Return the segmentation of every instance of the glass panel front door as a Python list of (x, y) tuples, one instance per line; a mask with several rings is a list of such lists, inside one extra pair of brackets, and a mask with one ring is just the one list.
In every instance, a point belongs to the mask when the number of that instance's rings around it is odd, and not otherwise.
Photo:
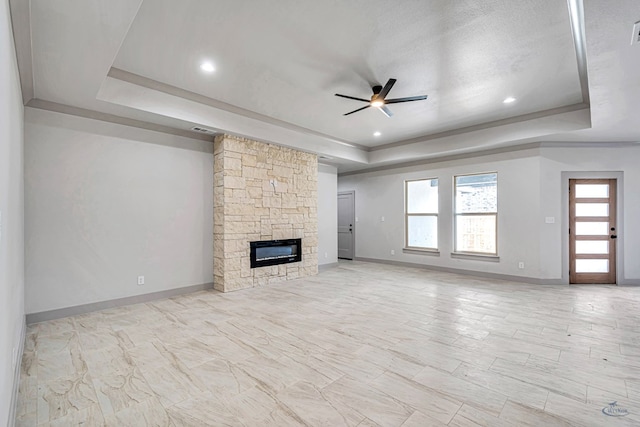
[(570, 284), (586, 284), (590, 283), (607, 284), (616, 284), (615, 259), (615, 253), (617, 233), (616, 222), (616, 179), (573, 179), (569, 181), (570, 201), (569, 209), (570, 213), (569, 231), (570, 235)]

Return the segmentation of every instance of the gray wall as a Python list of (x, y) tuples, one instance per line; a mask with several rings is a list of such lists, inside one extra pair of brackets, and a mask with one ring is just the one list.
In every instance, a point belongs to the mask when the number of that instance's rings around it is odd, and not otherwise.
[[(213, 277), (213, 143), (47, 111), (27, 108), (25, 114), (25, 248), (26, 313), (33, 313), (213, 282)], [(145, 285), (137, 286), (138, 275), (145, 275)]]
[[(612, 148), (539, 148), (422, 165), (339, 177), (338, 191), (356, 190), (356, 215), (358, 220), (356, 235), (356, 257), (405, 262), (447, 268), (544, 280), (550, 283), (567, 283), (568, 259), (565, 248), (567, 183), (563, 181), (562, 173), (574, 172), (589, 176), (606, 171), (618, 171), (622, 179), (619, 190), (623, 228), (619, 230), (623, 237), (618, 243), (623, 254), (618, 265), (624, 267), (618, 272), (619, 284), (640, 283), (640, 264), (633, 261), (640, 258), (640, 224), (634, 219), (640, 217), (640, 195), (631, 183), (640, 182), (640, 171), (636, 166), (640, 161), (640, 146), (617, 146)], [(450, 256), (453, 249), (453, 175), (498, 171), (498, 248), (499, 260), (460, 259)], [(439, 178), (439, 238), (440, 256), (403, 253), (404, 237), (404, 179)], [(551, 224), (545, 222), (545, 217), (553, 217), (555, 222)], [(525, 269), (517, 268), (520, 261), (525, 263)]]
[(24, 270), (23, 185), (23, 106), (7, 0), (0, 3), (0, 425), (8, 425), (12, 407), (12, 394), (14, 390), (14, 376), (21, 347), (22, 332), (24, 328)]
[(337, 168), (328, 165), (318, 164), (318, 265), (337, 263)]

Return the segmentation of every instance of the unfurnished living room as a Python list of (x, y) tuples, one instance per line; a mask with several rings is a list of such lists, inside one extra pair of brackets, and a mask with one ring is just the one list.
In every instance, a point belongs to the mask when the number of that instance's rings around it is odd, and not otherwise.
[(366, 0), (338, 1), (284, 0), (1, 0), (0, 13), (0, 426), (457, 426), (638, 426), (640, 421), (640, 193), (640, 123), (636, 109), (640, 98), (640, 3), (636, 0)]

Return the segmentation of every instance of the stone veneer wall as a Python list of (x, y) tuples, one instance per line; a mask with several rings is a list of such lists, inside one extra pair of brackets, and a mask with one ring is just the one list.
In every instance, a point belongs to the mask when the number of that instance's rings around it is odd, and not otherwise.
[[(317, 156), (292, 149), (227, 135), (216, 136), (214, 146), (214, 289), (225, 292), (263, 285), (274, 282), (318, 274), (317, 248), (318, 243), (317, 226)], [(286, 238), (302, 238), (302, 262), (250, 269), (250, 241), (282, 239)]]

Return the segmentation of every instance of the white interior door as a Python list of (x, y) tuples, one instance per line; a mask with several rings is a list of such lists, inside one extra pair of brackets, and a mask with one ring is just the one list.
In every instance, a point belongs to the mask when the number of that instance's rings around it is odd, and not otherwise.
[(354, 258), (355, 252), (355, 193), (353, 190), (348, 192), (342, 192), (338, 193), (338, 258), (350, 260)]

